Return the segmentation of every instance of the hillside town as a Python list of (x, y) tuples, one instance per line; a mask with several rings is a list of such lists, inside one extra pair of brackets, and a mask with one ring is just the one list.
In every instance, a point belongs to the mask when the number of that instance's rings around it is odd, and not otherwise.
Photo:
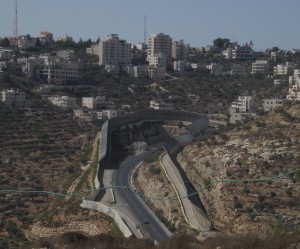
[[(53, 32), (43, 31), (36, 36), (24, 35), (0, 38), (0, 202), (0, 242), (0, 248), (36, 248), (96, 248), (97, 243), (122, 244), (128, 243), (128, 248), (211, 248), (223, 249), (222, 238), (242, 238), (244, 244), (267, 238), (281, 240), (287, 237), (292, 245), (291, 249), (297, 249), (300, 225), (299, 212), (299, 151), (300, 49), (284, 50), (272, 45), (264, 51), (255, 51), (253, 40), (243, 44), (220, 36), (204, 47), (193, 47), (183, 40), (173, 40), (170, 35), (163, 33), (151, 34), (145, 43), (131, 44), (117, 34), (109, 34), (102, 39), (77, 41), (68, 35), (54, 36)], [(181, 240), (187, 239), (190, 247), (164, 247), (165, 243), (170, 243), (174, 240), (179, 245)], [(146, 243), (147, 247), (130, 247), (130, 243)], [(214, 247), (193, 247), (206, 241)], [(91, 247), (80, 244), (90, 240)]]
[[(258, 77), (274, 81), (274, 86), (288, 86), (288, 92), (284, 95), (275, 94), (269, 98), (259, 99), (252, 95), (242, 95), (237, 97), (228, 108), (231, 124), (249, 117), (255, 117), (257, 108), (267, 112), (282, 105), (284, 101), (295, 101), (300, 100), (300, 88), (299, 49), (284, 51), (274, 47), (263, 52), (253, 50), (253, 41), (242, 45), (224, 38), (216, 38), (211, 46), (196, 48), (191, 47), (182, 40), (174, 42), (169, 35), (163, 33), (153, 34), (149, 37), (147, 44), (141, 43), (133, 45), (122, 39), (116, 34), (112, 34), (97, 42), (85, 41), (74, 42), (72, 38), (67, 35), (58, 36), (54, 38), (53, 33), (47, 31), (39, 33), (37, 37), (25, 36), (0, 38), (0, 72), (4, 75), (13, 75), (39, 81), (43, 85), (34, 90), (54, 105), (64, 108), (73, 109), (75, 117), (86, 121), (101, 120), (118, 116), (128, 112), (133, 108), (130, 104), (122, 101), (122, 105), (114, 103), (119, 100), (103, 95), (84, 96), (85, 88), (94, 87), (84, 80), (85, 72), (102, 68), (114, 77), (125, 76), (129, 78), (150, 79), (154, 82), (165, 81), (182, 77), (186, 74), (192, 72), (199, 74), (210, 74), (217, 77)], [(30, 100), (20, 89), (2, 89), (1, 104), (7, 106), (28, 107)], [(175, 109), (168, 99), (172, 96), (169, 94), (163, 95), (163, 91), (159, 91), (161, 96), (150, 99), (147, 108), (160, 109)], [(81, 93), (82, 97), (78, 98), (68, 95), (52, 95), (51, 92), (62, 92), (67, 89), (73, 89), (73, 92)], [(78, 52), (80, 46), (80, 55)]]

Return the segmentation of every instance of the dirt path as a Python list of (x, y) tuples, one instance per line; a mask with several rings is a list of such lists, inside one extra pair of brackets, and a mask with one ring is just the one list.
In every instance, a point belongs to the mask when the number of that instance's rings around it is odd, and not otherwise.
[[(73, 181), (67, 192), (67, 196), (65, 197), (63, 202), (67, 202), (72, 196), (78, 184), (81, 180), (82, 178), (87, 172), (91, 165), (95, 159), (97, 155), (98, 151), (97, 150), (97, 143), (99, 138), (99, 134), (98, 132), (93, 142), (93, 149), (88, 162), (86, 166), (85, 164), (83, 171), (77, 179)], [(93, 174), (91, 174), (88, 176), (88, 180), (86, 180), (90, 183), (87, 185), (93, 186), (93, 180), (92, 178)]]

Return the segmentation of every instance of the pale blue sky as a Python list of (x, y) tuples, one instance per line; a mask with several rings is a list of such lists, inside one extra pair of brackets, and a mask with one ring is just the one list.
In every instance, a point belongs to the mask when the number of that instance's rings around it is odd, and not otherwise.
[[(131, 43), (143, 42), (144, 36), (144, 15), (147, 14), (147, 36), (153, 33), (158, 33), (162, 32), (168, 34), (175, 40), (183, 39), (187, 43), (198, 47), (211, 44), (213, 39), (221, 37), (237, 40), (240, 44), (252, 40), (254, 44), (254, 49), (259, 50), (274, 46), (278, 46), (283, 49), (300, 48), (300, 0), (46, 0), (18, 0), (19, 24), (19, 34), (30, 34), (35, 37), (40, 31), (50, 31), (56, 36), (67, 34), (78, 40), (79, 38), (96, 40), (98, 36), (103, 37), (112, 33), (117, 33), (120, 37)], [(13, 25), (13, 0), (0, 0), (0, 37), (12, 35)]]

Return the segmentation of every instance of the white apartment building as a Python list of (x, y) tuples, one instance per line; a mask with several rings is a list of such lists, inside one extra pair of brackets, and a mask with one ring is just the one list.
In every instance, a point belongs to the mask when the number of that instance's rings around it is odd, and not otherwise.
[(248, 46), (238, 46), (238, 45), (232, 48), (232, 47), (227, 48), (227, 50), (223, 51), (223, 55), (228, 59), (233, 59), (248, 60), (253, 59), (253, 50)]
[(252, 63), (252, 69), (251, 73), (254, 74), (259, 73), (264, 74), (268, 74), (270, 66), (268, 61), (266, 60), (256, 60), (256, 61)]
[(300, 69), (295, 69), (293, 74), (294, 75), (289, 78), (289, 91), (287, 96), (286, 97), (287, 100), (295, 101), (299, 101), (300, 99)]
[(80, 79), (82, 70), (83, 69), (83, 65), (80, 61), (76, 62), (68, 62), (62, 59), (60, 59), (54, 58), (48, 55), (44, 55), (39, 57), (38, 65), (35, 65), (35, 73), (34, 77), (37, 79), (46, 81), (50, 84), (64, 84), (68, 82), (72, 82), (77, 81)]
[(292, 73), (294, 68), (294, 63), (292, 62), (287, 62), (284, 64), (278, 64), (278, 65), (274, 67), (274, 76), (277, 75), (286, 75)]
[(246, 71), (245, 66), (238, 64), (234, 64), (231, 69), (230, 73), (231, 75), (235, 75), (246, 76)]
[(91, 47), (86, 49), (86, 53), (88, 54), (95, 55), (99, 56), (99, 44), (93, 44)]
[(107, 36), (104, 40), (99, 42), (99, 65), (114, 65), (125, 66), (130, 64), (131, 58), (131, 44), (127, 43), (126, 40), (121, 40), (117, 34), (112, 34)]
[(181, 41), (176, 41), (172, 43), (172, 58), (176, 61), (181, 60), (185, 60), (187, 59), (188, 49), (186, 45), (185, 45), (183, 40), (179, 40)]
[(97, 106), (96, 98), (94, 97), (82, 97), (82, 107), (87, 107), (89, 109), (95, 109)]
[(147, 60), (149, 61), (149, 65), (153, 65), (152, 62), (155, 61), (154, 57), (158, 54), (164, 55), (166, 60), (167, 65), (171, 64), (172, 60), (172, 39), (170, 36), (163, 33), (158, 33), (160, 34), (153, 34), (149, 37), (148, 41), (147, 52)]
[(75, 106), (75, 99), (71, 98), (68, 96), (62, 96), (55, 95), (51, 96), (48, 96), (47, 98), (53, 105), (58, 106), (64, 108), (74, 108)]
[(168, 59), (165, 54), (164, 54), (160, 52), (159, 53), (154, 55), (155, 56), (148, 56), (147, 59), (149, 63), (149, 65), (157, 67), (162, 66), (166, 66), (168, 63)]
[(235, 109), (239, 112), (251, 112), (253, 111), (254, 103), (254, 98), (251, 96), (239, 96), (237, 101), (232, 102), (232, 103), (231, 107)]
[(19, 90), (20, 89), (13, 90), (15, 89), (11, 89), (7, 90), (3, 90), (1, 93), (1, 102), (6, 106), (10, 106), (15, 105), (16, 107), (20, 107), (24, 106), (25, 100), (25, 93)]
[(148, 106), (152, 109), (157, 110), (173, 110), (173, 108), (172, 104), (163, 102), (161, 101), (152, 100), (151, 102), (150, 100), (150, 105)]
[(263, 104), (263, 110), (265, 111), (269, 111), (281, 106), (282, 106), (283, 102), (283, 100), (281, 99), (274, 98), (272, 99), (264, 99), (262, 100)]

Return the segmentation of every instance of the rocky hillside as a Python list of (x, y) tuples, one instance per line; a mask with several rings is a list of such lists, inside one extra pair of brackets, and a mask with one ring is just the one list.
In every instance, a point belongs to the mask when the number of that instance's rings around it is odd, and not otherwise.
[[(192, 183), (199, 191), (199, 196), (205, 206), (210, 217), (216, 228), (224, 233), (267, 232), (278, 229), (288, 231), (299, 231), (300, 225), (300, 208), (299, 197), (300, 171), (289, 174), (285, 174), (299, 169), (300, 157), (299, 145), (300, 133), (300, 104), (295, 104), (273, 111), (254, 120), (242, 125), (223, 127), (211, 130), (207, 134), (200, 136), (194, 144), (187, 147), (178, 155), (178, 160)], [(221, 180), (233, 180), (225, 183)]]

